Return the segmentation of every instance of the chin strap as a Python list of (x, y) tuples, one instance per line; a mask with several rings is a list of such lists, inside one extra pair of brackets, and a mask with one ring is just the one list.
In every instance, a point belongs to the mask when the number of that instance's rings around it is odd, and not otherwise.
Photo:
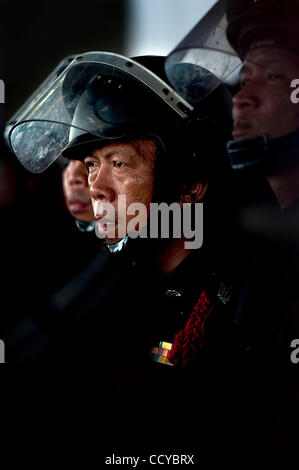
[(103, 242), (104, 243), (105, 243), (110, 252), (114, 254), (115, 253), (117, 253), (123, 250), (127, 244), (128, 240), (128, 236), (127, 234), (124, 238), (115, 243), (111, 244), (107, 243), (104, 239)]
[[(126, 245), (127, 245), (128, 239), (128, 235), (127, 235), (122, 239), (118, 241), (119, 242), (108, 244), (105, 240), (101, 240), (107, 247), (112, 254), (117, 253), (123, 250)], [(82, 232), (90, 232), (94, 231), (96, 223), (93, 221), (90, 222), (80, 221), (76, 219), (75, 222), (78, 229)]]
[(94, 231), (95, 227), (95, 222), (93, 221), (89, 222), (81, 221), (76, 219), (75, 221), (76, 225), (79, 230), (79, 231), (84, 232), (90, 232)]
[(269, 149), (269, 142), (268, 137), (264, 134), (263, 134), (256, 137), (249, 139), (237, 141), (232, 140), (228, 142), (226, 146), (231, 166), (233, 169), (238, 170), (250, 167), (254, 165), (258, 164), (263, 160), (265, 153), (267, 153)]
[(299, 149), (299, 129), (290, 134), (270, 141), (266, 133), (253, 138), (236, 141), (229, 141), (226, 146), (231, 166), (234, 170), (241, 170), (256, 165), (262, 165), (265, 170), (271, 171), (280, 167), (297, 158), (297, 154), (293, 151)]

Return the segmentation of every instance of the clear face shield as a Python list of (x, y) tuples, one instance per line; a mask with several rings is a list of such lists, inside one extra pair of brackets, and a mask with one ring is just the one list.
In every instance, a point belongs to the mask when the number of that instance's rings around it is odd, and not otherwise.
[(10, 146), (9, 135), (11, 130), (14, 126), (22, 117), (34, 104), (38, 99), (48, 88), (56, 79), (67, 67), (73, 60), (76, 56), (69, 56), (62, 60), (54, 69), (49, 75), (38, 87), (34, 92), (21, 106), (11, 117), (5, 126), (4, 133), (4, 137), (6, 142), (8, 146)]
[(155, 136), (155, 131), (166, 126), (174, 126), (179, 121), (187, 121), (188, 116), (192, 113), (193, 107), (178, 94), (175, 90), (149, 70), (136, 62), (117, 54), (101, 52), (90, 52), (78, 56), (67, 66), (38, 98), (24, 107), (18, 120), (9, 131), (9, 140), (11, 148), (25, 168), (34, 173), (38, 173), (47, 169), (67, 147), (70, 159), (82, 141), (109, 143), (144, 134)]
[[(226, 35), (227, 20), (226, 15), (226, 1), (219, 0), (208, 12), (168, 56), (166, 60), (165, 69), (168, 78), (173, 87), (186, 99), (191, 103), (197, 103), (206, 97), (222, 84), (233, 86), (238, 83), (241, 62), (227, 40)], [(181, 74), (184, 67), (185, 73)]]

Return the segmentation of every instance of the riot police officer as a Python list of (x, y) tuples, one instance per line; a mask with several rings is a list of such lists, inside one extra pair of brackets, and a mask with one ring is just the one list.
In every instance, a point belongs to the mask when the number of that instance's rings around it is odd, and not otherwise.
[[(232, 236), (229, 226), (230, 197), (229, 168), (223, 156), (224, 145), (230, 128), (230, 95), (224, 87), (206, 71), (190, 64), (177, 65), (174, 71), (177, 77), (188, 72), (190, 81), (186, 97), (171, 86), (164, 75), (164, 58), (141, 58), (133, 60), (112, 53), (85, 53), (77, 57), (30, 109), (25, 112), (10, 134), (12, 148), (22, 163), (31, 171), (44, 171), (61, 153), (67, 158), (84, 160), (89, 170), (89, 181), (93, 206), (100, 225), (102, 219), (101, 204), (108, 202), (114, 208), (116, 219), (107, 219), (100, 229), (110, 249), (115, 248), (137, 268), (128, 271), (111, 302), (91, 329), (95, 346), (100, 331), (101, 351), (113, 348), (104, 361), (116, 372), (114, 357), (123, 361), (128, 374), (143, 362), (143, 372), (138, 372), (138, 403), (151, 400), (151, 406), (138, 415), (136, 405), (128, 409), (136, 419), (139, 436), (134, 432), (135, 439), (160, 440), (161, 436), (153, 435), (156, 419), (171, 423), (164, 441), (174, 445), (192, 438), (194, 443), (213, 433), (213, 419), (208, 430), (206, 418), (212, 407), (198, 410), (203, 427), (194, 433), (192, 427), (193, 415), (183, 412), (191, 394), (202, 393), (202, 400), (209, 399), (211, 387), (214, 403), (217, 389), (214, 382), (220, 380), (215, 369), (222, 342), (226, 340), (225, 333), (232, 322), (230, 264), (225, 258), (230, 252), (228, 243)], [(190, 204), (196, 209), (196, 203), (206, 201), (204, 216), (204, 246), (199, 249), (185, 249), (186, 233), (178, 237), (171, 233), (166, 237), (133, 239), (128, 236), (132, 213), (128, 213), (129, 203), (142, 203), (147, 211), (151, 203), (177, 203), (181, 215), (181, 205)], [(120, 233), (120, 210), (118, 204), (120, 196), (126, 196), (126, 212), (130, 217), (125, 221), (124, 232)], [(158, 386), (168, 394), (169, 406), (165, 406), (154, 393)], [(205, 341), (208, 324), (210, 327), (209, 341)], [(203, 92), (203, 83), (213, 87)], [(197, 215), (195, 211), (190, 217), (197, 223)], [(114, 235), (110, 234), (110, 224), (116, 229)], [(203, 228), (197, 224), (194, 236)], [(113, 346), (110, 334), (104, 334), (113, 329)], [(187, 429), (182, 425), (187, 420)]]
[(261, 1), (229, 1), (227, 7), (227, 38), (243, 62), (240, 74), (240, 88), (233, 98), (233, 140), (228, 145), (228, 152), (231, 164), (240, 182), (239, 190), (244, 203), (240, 217), (242, 228), (246, 234), (245, 245), (251, 254), (246, 281), (238, 308), (238, 323), (244, 335), (244, 347), (261, 362), (266, 360), (269, 364), (268, 369), (275, 406), (270, 416), (277, 416), (273, 426), (272, 446), (291, 446), (296, 439), (290, 416), (298, 414), (298, 384), (294, 367), (290, 360), (290, 346), (292, 339), (297, 337), (299, 324), (297, 287), (298, 281), (298, 212), (299, 190), (298, 179), (299, 173), (299, 110), (291, 99), (291, 82), (299, 75), (299, 50), (298, 46), (299, 28), (298, 16), (299, 3), (295, 1), (262, 0)]

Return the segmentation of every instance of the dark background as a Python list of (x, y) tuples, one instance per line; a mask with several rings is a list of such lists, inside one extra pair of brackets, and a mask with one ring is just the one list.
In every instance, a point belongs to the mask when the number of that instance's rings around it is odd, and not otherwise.
[(7, 120), (15, 112), (18, 107), (35, 89), (38, 85), (63, 58), (69, 55), (95, 50), (103, 50), (120, 53), (124, 53), (127, 18), (127, 0), (92, 0), (81, 2), (69, 2), (54, 0), (43, 2), (36, 0), (29, 0), (23, 3), (4, 0), (1, 4), (0, 27), (1, 60), (0, 65), (0, 78), (5, 81), (6, 94), (5, 115)]

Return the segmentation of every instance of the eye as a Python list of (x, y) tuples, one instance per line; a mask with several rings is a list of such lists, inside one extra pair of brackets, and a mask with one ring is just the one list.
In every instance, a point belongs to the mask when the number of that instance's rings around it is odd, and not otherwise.
[(119, 168), (123, 166), (123, 163), (119, 161), (113, 161), (113, 165), (114, 167)]
[(244, 88), (248, 83), (249, 85), (250, 79), (248, 78), (242, 78), (240, 81), (240, 88)]
[(268, 78), (269, 81), (276, 81), (281, 79), (282, 77), (282, 75), (275, 73), (270, 73), (267, 78)]
[(88, 170), (93, 167), (94, 167), (94, 162), (90, 160), (85, 160), (84, 163), (86, 167)]

